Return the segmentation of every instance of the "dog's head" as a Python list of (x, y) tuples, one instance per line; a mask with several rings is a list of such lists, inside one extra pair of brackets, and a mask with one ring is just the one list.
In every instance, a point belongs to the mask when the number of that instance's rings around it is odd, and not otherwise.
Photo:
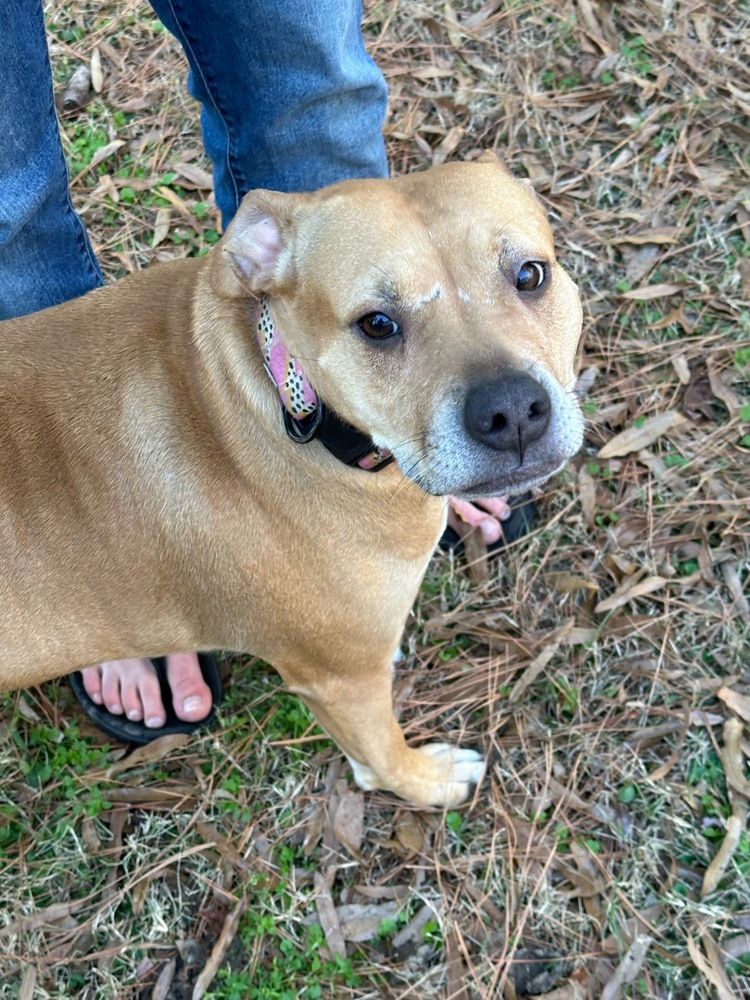
[(344, 419), (392, 451), (402, 471), (429, 493), (473, 498), (519, 492), (538, 484), (559, 469), (581, 446), (582, 420), (574, 392), (574, 364), (583, 318), (577, 288), (555, 259), (552, 233), (534, 192), (512, 177), (491, 153), (474, 162), (446, 164), (424, 172), (388, 180), (350, 180), (304, 196), (256, 190), (247, 196), (213, 260), (214, 285), (220, 293), (234, 297), (267, 295), (280, 332), (322, 399)]

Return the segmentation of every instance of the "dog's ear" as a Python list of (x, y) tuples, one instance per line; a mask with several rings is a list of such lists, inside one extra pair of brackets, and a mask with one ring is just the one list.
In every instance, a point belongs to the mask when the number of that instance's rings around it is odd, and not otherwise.
[(294, 219), (304, 196), (256, 189), (246, 195), (221, 242), (213, 254), (212, 271), (219, 293), (234, 298), (241, 298), (279, 291), (291, 278), (292, 266), (290, 248)]

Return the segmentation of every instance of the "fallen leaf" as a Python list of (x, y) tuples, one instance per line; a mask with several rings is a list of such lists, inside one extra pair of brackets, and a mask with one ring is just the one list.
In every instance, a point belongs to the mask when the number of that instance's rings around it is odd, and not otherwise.
[(595, 519), (596, 503), (595, 498), (596, 492), (593, 478), (584, 465), (580, 467), (578, 474), (578, 487), (584, 521), (588, 527), (593, 527), (595, 523)]
[(634, 981), (641, 969), (649, 948), (654, 939), (648, 935), (639, 935), (633, 942), (615, 970), (612, 976), (602, 989), (599, 1000), (618, 1000), (621, 996), (621, 987)]
[(702, 898), (714, 891), (736, 851), (743, 831), (744, 825), (743, 819), (738, 815), (732, 815), (727, 819), (726, 832), (718, 851), (705, 871), (701, 891)]
[(225, 958), (231, 944), (237, 934), (239, 922), (247, 907), (247, 901), (244, 897), (239, 900), (228, 914), (220, 934), (203, 969), (202, 969), (195, 982), (192, 994), (192, 1000), (200, 1000), (209, 988)]
[(625, 605), (636, 598), (652, 593), (660, 589), (670, 582), (667, 578), (653, 576), (639, 581), (601, 601), (594, 609), (596, 613), (603, 613)]
[(656, 227), (649, 230), (645, 230), (638, 233), (612, 238), (609, 242), (613, 244), (632, 244), (636, 245), (655, 244), (677, 244), (681, 242), (680, 238), (684, 233), (684, 229), (680, 227)]
[(716, 369), (712, 358), (709, 357), (707, 361), (707, 369), (708, 377), (711, 389), (715, 397), (721, 400), (726, 406), (729, 412), (732, 417), (738, 413), (742, 406), (742, 402), (735, 392), (725, 384), (720, 373)]
[(742, 748), (742, 724), (738, 719), (731, 717), (725, 723), (723, 729), (724, 745), (720, 754), (728, 787), (750, 802), (750, 783), (744, 775), (744, 758)]
[(364, 794), (360, 791), (348, 791), (342, 796), (335, 813), (332, 825), (333, 832), (337, 839), (355, 856), (359, 856), (363, 837), (364, 823)]
[(518, 701), (527, 689), (548, 665), (575, 624), (575, 620), (571, 617), (557, 630), (552, 641), (545, 645), (539, 654), (528, 664), (508, 695), (508, 701), (512, 703)]
[(401, 904), (395, 901), (378, 904), (345, 904), (336, 908), (336, 913), (344, 940), (355, 942), (362, 942), (369, 941), (378, 934), (383, 920), (395, 917), (401, 909)]
[(602, 458), (620, 457), (648, 447), (670, 430), (686, 422), (684, 417), (676, 411), (666, 411), (647, 419), (638, 427), (630, 427), (616, 435), (600, 449), (598, 455)]
[(158, 246), (169, 234), (171, 219), (171, 210), (166, 207), (162, 207), (157, 210), (153, 236), (151, 244), (152, 248)]
[(163, 759), (177, 749), (181, 748), (190, 742), (190, 734), (169, 734), (158, 738), (143, 746), (138, 747), (126, 757), (110, 765), (107, 771), (107, 777), (112, 777), (126, 770)]
[(406, 849), (408, 855), (418, 854), (423, 850), (425, 837), (424, 830), (415, 813), (411, 811), (404, 811), (397, 817), (394, 828), (394, 834), (399, 844)]
[(598, 590), (598, 585), (594, 582), (582, 577), (576, 576), (567, 572), (551, 573), (547, 579), (549, 584), (554, 590), (564, 593), (572, 593), (583, 590), (594, 591)]
[(688, 286), (686, 282), (678, 283), (661, 283), (643, 286), (623, 292), (620, 297), (624, 299), (647, 301), (656, 298), (670, 296), (684, 291)]
[(103, 74), (101, 56), (101, 50), (96, 46), (91, 52), (90, 68), (91, 86), (96, 93), (101, 93), (103, 86)]
[(694, 420), (700, 417), (716, 420), (717, 416), (717, 408), (714, 404), (717, 398), (712, 388), (708, 373), (703, 365), (692, 369), (683, 397), (683, 411)]
[(320, 872), (316, 871), (314, 875), (315, 901), (320, 924), (325, 936), (327, 946), (333, 956), (346, 957), (346, 948), (338, 913), (335, 907), (326, 879)]
[(739, 693), (728, 687), (722, 686), (717, 692), (717, 697), (724, 701), (729, 708), (746, 721), (750, 722), (750, 697)]
[(150, 1000), (169, 1000), (171, 993), (171, 989), (175, 974), (176, 968), (177, 956), (173, 956), (162, 968), (157, 979), (150, 996)]
[(175, 164), (175, 169), (181, 176), (201, 190), (213, 190), (213, 178), (210, 173), (191, 163), (182, 161)]
[(125, 140), (114, 140), (96, 150), (90, 162), (83, 172), (87, 170), (91, 170), (99, 164), (119, 150), (125, 144)]
[[(698, 943), (692, 935), (688, 934), (686, 940), (688, 951), (693, 962), (701, 974), (715, 987), (718, 1000), (736, 1000), (736, 996), (729, 981), (718, 952), (718, 948), (710, 950), (710, 959), (705, 956)], [(702, 936), (705, 947), (708, 935), (706, 931)]]

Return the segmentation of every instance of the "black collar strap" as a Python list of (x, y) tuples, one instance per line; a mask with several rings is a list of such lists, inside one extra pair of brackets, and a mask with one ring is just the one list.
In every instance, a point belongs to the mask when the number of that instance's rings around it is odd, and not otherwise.
[(256, 304), (253, 316), (266, 370), (279, 393), (285, 429), (289, 437), (297, 443), (304, 444), (316, 439), (320, 441), (330, 453), (345, 464), (369, 471), (378, 471), (394, 460), (388, 449), (379, 449), (369, 436), (353, 427), (328, 408), (312, 389), (297, 359), (292, 357), (284, 346), (264, 298)]
[(368, 471), (378, 471), (393, 461), (393, 455), (386, 449), (377, 448), (371, 438), (344, 421), (319, 399), (315, 412), (301, 419), (295, 419), (286, 408), (282, 406), (285, 428), (289, 437), (297, 443), (306, 443), (315, 439), (319, 440), (333, 456), (349, 466), (357, 465)]

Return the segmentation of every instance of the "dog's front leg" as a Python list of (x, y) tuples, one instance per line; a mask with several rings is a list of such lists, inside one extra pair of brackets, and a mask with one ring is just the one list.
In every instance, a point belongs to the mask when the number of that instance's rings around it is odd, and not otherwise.
[(445, 744), (427, 744), (417, 748), (409, 748), (393, 713), (391, 687), (392, 667), (389, 660), (377, 666), (368, 665), (344, 673), (327, 671), (320, 680), (311, 681), (307, 671), (279, 669), (290, 689), (301, 696), (312, 710), (323, 728), (333, 737), (350, 761), (356, 782), (365, 790), (380, 788), (391, 791), (415, 805), (452, 807), (464, 801), (482, 778), (485, 764), (477, 752)]

